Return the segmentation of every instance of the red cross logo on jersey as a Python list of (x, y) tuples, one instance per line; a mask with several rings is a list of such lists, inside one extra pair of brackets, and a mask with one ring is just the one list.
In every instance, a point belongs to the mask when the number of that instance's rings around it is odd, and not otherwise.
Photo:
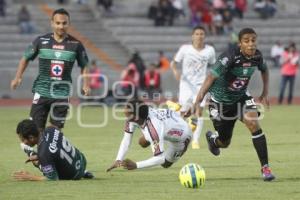
[(51, 77), (61, 77), (63, 73), (63, 68), (64, 70), (63, 64), (53, 63), (51, 65)]

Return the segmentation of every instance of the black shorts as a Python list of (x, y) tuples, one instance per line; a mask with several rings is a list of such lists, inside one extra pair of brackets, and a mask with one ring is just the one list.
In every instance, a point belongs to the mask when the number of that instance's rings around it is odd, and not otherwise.
[(218, 133), (219, 135), (219, 139), (222, 141), (230, 141), (232, 136), (234, 126), (237, 119), (241, 120), (242, 122), (244, 114), (245, 113), (250, 111), (254, 111), (259, 113), (257, 109), (257, 106), (252, 96), (245, 95), (237, 102), (233, 104), (228, 105), (226, 104), (218, 103), (210, 99), (209, 106), (209, 113), (215, 129)]
[(69, 99), (55, 99), (43, 97), (39, 97), (39, 99), (34, 99), (32, 105), (30, 113), (30, 116), (34, 122), (35, 122), (39, 129), (45, 129), (46, 124), (48, 116), (49, 113), (50, 115), (50, 123), (55, 126), (59, 128), (63, 128), (64, 127), (65, 119), (68, 113), (69, 105)]

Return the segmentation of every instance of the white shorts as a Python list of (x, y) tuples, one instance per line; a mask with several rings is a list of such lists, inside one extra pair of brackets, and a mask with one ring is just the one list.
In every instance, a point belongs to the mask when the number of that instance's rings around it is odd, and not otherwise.
[[(194, 85), (186, 83), (187, 82), (180, 82), (179, 95), (179, 103), (181, 106), (180, 112), (184, 112), (186, 111), (193, 106), (193, 104), (196, 100), (198, 93), (199, 92), (202, 85)], [(207, 97), (205, 95), (205, 97), (201, 103), (200, 102), (200, 107), (205, 107)]]
[(190, 142), (191, 141), (192, 133), (189, 127), (182, 127), (184, 131), (183, 137), (182, 141), (178, 142), (173, 142), (166, 140), (165, 139), (164, 145), (166, 150), (165, 151), (165, 159), (170, 162), (174, 163), (184, 154), (187, 149)]

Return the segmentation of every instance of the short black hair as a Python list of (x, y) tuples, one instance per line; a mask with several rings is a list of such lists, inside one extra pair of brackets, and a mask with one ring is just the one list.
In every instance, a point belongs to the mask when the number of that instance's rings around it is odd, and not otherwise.
[(205, 33), (205, 28), (202, 26), (195, 26), (193, 29), (192, 33), (193, 33), (197, 30), (203, 30)]
[(140, 119), (144, 120), (148, 118), (148, 116), (149, 106), (142, 101), (136, 98), (133, 98), (128, 101), (125, 107), (127, 108), (125, 109), (129, 109), (129, 111), (132, 115), (132, 119)]
[(252, 28), (244, 28), (239, 32), (238, 37), (240, 42), (242, 38), (244, 36), (242, 35), (249, 34), (253, 34), (257, 35), (254, 29)]
[(62, 8), (55, 10), (52, 14), (51, 20), (52, 19), (53, 19), (56, 14), (60, 14), (68, 16), (68, 17), (70, 21), (70, 16), (68, 11), (63, 8)]
[(30, 135), (31, 136), (37, 137), (39, 136), (39, 132), (37, 127), (35, 123), (34, 122), (34, 121), (27, 119), (25, 119), (18, 123), (16, 131), (17, 134), (22, 136), (23, 138), (28, 139)]

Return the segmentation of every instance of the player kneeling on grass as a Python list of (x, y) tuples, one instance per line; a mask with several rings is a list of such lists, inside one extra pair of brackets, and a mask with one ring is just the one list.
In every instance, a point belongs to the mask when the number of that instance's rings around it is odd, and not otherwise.
[[(140, 100), (135, 99), (128, 101), (125, 107), (125, 114), (127, 118), (124, 134), (118, 153), (116, 160), (107, 171), (109, 171), (117, 167), (123, 166), (126, 169), (130, 170), (155, 166), (160, 165), (165, 168), (169, 167), (181, 157), (186, 151), (192, 136), (191, 130), (187, 124), (178, 113), (167, 109), (155, 109), (150, 107)], [(139, 141), (140, 145), (144, 148), (151, 145), (153, 153), (153, 157), (143, 161), (135, 162), (129, 159), (123, 160), (128, 150), (132, 139), (133, 133), (136, 127), (140, 128), (143, 135)], [(164, 150), (164, 144), (167, 144), (168, 148)]]
[(60, 130), (53, 126), (50, 126), (47, 128), (40, 134), (37, 127), (33, 121), (27, 119), (20, 122), (17, 127), (17, 133), (21, 141), (25, 144), (31, 147), (37, 145), (37, 153), (33, 152), (28, 152), (29, 156), (28, 160), (25, 162), (33, 162), (34, 165), (39, 167), (44, 176), (39, 176), (31, 174), (25, 171), (19, 171), (14, 173), (13, 176), (16, 180), (29, 180), (33, 181), (50, 180), (77, 180), (83, 178), (93, 178), (93, 176), (90, 172), (86, 171), (86, 165), (87, 163), (84, 155), (76, 148), (69, 143), (67, 139)]

